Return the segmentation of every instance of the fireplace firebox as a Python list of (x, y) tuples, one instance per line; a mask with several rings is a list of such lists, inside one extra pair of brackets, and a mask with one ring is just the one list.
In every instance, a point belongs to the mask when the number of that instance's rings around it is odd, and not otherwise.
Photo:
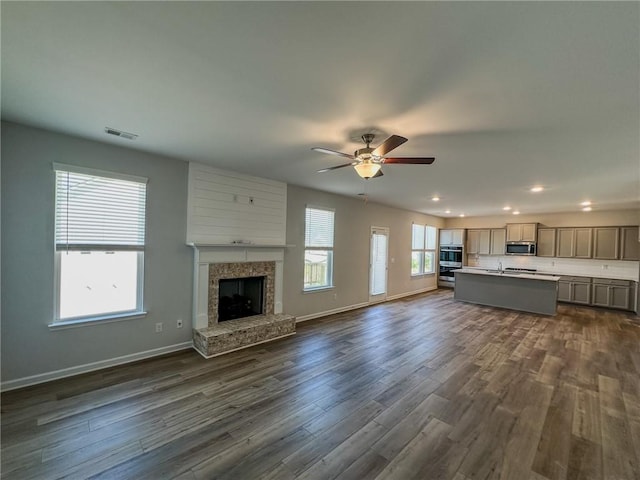
[(224, 279), (219, 279), (218, 318), (218, 322), (258, 315), (264, 313), (264, 292), (265, 276), (251, 277)]

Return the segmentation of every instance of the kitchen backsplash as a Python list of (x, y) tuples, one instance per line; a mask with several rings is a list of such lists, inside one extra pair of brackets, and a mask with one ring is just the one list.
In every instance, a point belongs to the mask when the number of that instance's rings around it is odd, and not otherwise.
[(501, 261), (503, 268), (511, 267), (520, 268), (533, 268), (545, 272), (569, 275), (578, 275), (595, 277), (625, 279), (639, 281), (639, 261), (601, 260), (558, 258), (527, 256), (501, 256), (467, 255), (467, 265), (486, 268), (496, 268)]

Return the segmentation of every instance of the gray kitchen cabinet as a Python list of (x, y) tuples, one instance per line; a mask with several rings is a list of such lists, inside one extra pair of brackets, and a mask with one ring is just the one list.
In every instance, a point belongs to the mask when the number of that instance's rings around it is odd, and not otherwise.
[(592, 305), (618, 309), (629, 310), (631, 306), (632, 293), (635, 293), (634, 282), (625, 280), (606, 279), (600, 278), (594, 278), (592, 288)]
[(591, 278), (587, 277), (562, 276), (558, 283), (558, 301), (587, 305), (591, 304)]
[(575, 228), (575, 237), (574, 258), (592, 258), (592, 228)]
[(592, 305), (597, 306), (609, 307), (609, 286), (600, 284), (592, 284)]
[(571, 282), (560, 279), (558, 282), (558, 301), (570, 303), (571, 301)]
[(620, 227), (620, 260), (631, 260), (636, 261), (640, 259), (639, 227), (636, 226)]
[(505, 255), (506, 233), (506, 229), (491, 229), (490, 234), (490, 255)]
[(536, 241), (537, 225), (536, 223), (530, 223), (526, 224), (507, 224), (506, 233), (506, 240), (510, 242), (515, 241), (534, 242)]
[(555, 253), (556, 239), (556, 228), (539, 228), (537, 232), (537, 256), (544, 257), (554, 257), (556, 252)]
[(614, 260), (618, 258), (619, 234), (620, 230), (618, 227), (595, 227), (593, 230), (593, 259)]
[(573, 256), (574, 248), (575, 228), (557, 228), (557, 245), (556, 256), (563, 258), (569, 258)]
[(464, 245), (464, 229), (444, 229), (440, 231), (440, 245)]
[(630, 299), (632, 288), (628, 286), (627, 287), (617, 286), (610, 286), (610, 301), (609, 306), (612, 308), (627, 310), (631, 309), (630, 308)]
[(490, 230), (486, 229), (471, 229), (467, 231), (467, 254), (489, 255), (490, 251)]
[(591, 285), (587, 283), (572, 283), (572, 292), (571, 290), (572, 298), (572, 303), (588, 305), (591, 303)]
[(556, 256), (563, 258), (592, 258), (592, 228), (558, 228), (556, 238), (557, 249)]

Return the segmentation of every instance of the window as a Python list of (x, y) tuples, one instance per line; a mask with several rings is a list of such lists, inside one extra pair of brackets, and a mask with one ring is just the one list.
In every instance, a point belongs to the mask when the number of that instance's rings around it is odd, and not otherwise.
[(334, 211), (325, 209), (307, 207), (305, 218), (305, 247), (304, 270), (304, 290), (311, 290), (330, 287), (332, 286), (333, 248), (334, 232)]
[(411, 265), (411, 275), (418, 275), (435, 273), (435, 256), (437, 228), (427, 225), (412, 224), (412, 242)]
[(145, 235), (146, 179), (63, 165), (56, 164), (55, 222), (56, 262), (56, 313), (54, 323), (81, 320), (95, 320), (143, 313), (143, 270)]

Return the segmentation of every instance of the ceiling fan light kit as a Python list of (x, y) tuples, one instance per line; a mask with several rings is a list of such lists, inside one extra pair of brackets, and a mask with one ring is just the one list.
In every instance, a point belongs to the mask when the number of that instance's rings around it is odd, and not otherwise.
[(325, 172), (349, 166), (353, 166), (359, 176), (364, 179), (376, 178), (383, 175), (381, 168), (382, 164), (423, 164), (428, 165), (434, 162), (436, 158), (430, 157), (407, 157), (391, 158), (385, 157), (389, 152), (408, 141), (406, 138), (396, 135), (392, 135), (376, 148), (371, 148), (370, 144), (376, 136), (370, 132), (361, 136), (366, 147), (356, 150), (353, 155), (348, 154), (320, 147), (314, 147), (312, 150), (323, 153), (345, 157), (353, 159), (353, 162), (343, 164), (318, 170), (319, 173)]
[(369, 179), (375, 176), (381, 168), (381, 165), (377, 163), (374, 163), (370, 160), (366, 160), (361, 163), (354, 165), (354, 170), (355, 169), (359, 176), (365, 179)]

